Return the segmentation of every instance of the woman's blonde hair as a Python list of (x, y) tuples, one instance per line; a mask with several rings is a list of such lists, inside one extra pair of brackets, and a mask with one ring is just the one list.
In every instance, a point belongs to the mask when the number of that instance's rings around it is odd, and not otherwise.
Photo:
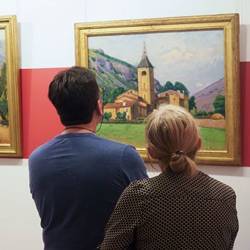
[(153, 158), (157, 159), (166, 169), (170, 169), (172, 172), (179, 173), (183, 173), (191, 175), (195, 172), (197, 166), (194, 161), (195, 156), (200, 146), (200, 138), (198, 128), (195, 123), (195, 121), (191, 114), (181, 107), (173, 105), (164, 105), (150, 114), (147, 119), (146, 132), (146, 138), (149, 150), (153, 151)]

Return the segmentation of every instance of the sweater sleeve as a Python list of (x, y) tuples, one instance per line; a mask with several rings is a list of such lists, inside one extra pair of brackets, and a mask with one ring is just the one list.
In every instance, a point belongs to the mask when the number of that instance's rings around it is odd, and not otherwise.
[(228, 249), (233, 249), (234, 243), (239, 229), (239, 225), (238, 221), (236, 205), (236, 196), (234, 192), (233, 198), (231, 204), (232, 210), (231, 221), (232, 235), (231, 239), (230, 248)]
[(123, 152), (123, 154), (121, 160), (121, 169), (124, 175), (127, 180), (127, 185), (131, 183), (132, 182), (143, 179), (148, 178), (148, 177), (144, 163), (140, 156), (138, 154), (135, 148), (129, 145), (127, 145)]
[(101, 250), (111, 250), (132, 249), (134, 243), (134, 239), (135, 231), (141, 220), (142, 208), (143, 201), (142, 188), (143, 185), (141, 180), (141, 182), (136, 182), (131, 184), (125, 189), (120, 198), (114, 210), (106, 227), (104, 240), (101, 246)]

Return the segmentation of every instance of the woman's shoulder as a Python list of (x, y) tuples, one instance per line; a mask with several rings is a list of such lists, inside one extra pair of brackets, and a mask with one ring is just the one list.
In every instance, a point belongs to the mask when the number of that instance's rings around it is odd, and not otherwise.
[(236, 199), (236, 195), (234, 190), (228, 185), (200, 171), (198, 181), (201, 185), (202, 183), (201, 187), (200, 187), (204, 194), (209, 197), (213, 199), (217, 199), (226, 201), (227, 200), (234, 200)]
[(165, 189), (161, 188), (161, 184), (163, 181), (162, 174), (158, 174), (160, 175), (153, 177), (136, 181), (132, 182), (125, 190), (125, 193), (129, 195), (134, 195), (138, 197), (138, 196), (144, 199), (148, 198), (153, 195), (154, 196), (152, 197), (157, 196)]
[(224, 183), (216, 179), (209, 176), (201, 171), (200, 170), (196, 177), (192, 178), (187, 178), (171, 175), (167, 175), (163, 173), (155, 177), (141, 180), (133, 182), (126, 188), (124, 194), (125, 196), (134, 197), (141, 200), (148, 201), (156, 198), (162, 195), (166, 196), (166, 192), (170, 196), (182, 195), (189, 195), (190, 197), (202, 199), (215, 200), (235, 203), (236, 197), (235, 191), (231, 187)]

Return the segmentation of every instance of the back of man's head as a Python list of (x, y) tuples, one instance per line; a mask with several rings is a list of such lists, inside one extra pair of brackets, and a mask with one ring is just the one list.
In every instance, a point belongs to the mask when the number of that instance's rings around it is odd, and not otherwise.
[(99, 89), (96, 81), (95, 76), (91, 71), (85, 68), (81, 67), (73, 67), (69, 69), (59, 73), (55, 76), (51, 83), (50, 82), (48, 97), (55, 107), (63, 125), (67, 126), (71, 125), (84, 124), (91, 122), (93, 114), (96, 109), (99, 96)]

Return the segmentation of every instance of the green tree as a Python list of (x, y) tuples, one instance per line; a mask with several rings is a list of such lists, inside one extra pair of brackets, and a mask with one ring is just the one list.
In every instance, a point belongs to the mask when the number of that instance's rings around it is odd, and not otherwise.
[(115, 101), (116, 97), (125, 92), (125, 89), (122, 87), (117, 87), (119, 88), (112, 89), (110, 95), (110, 101), (111, 103)]
[(116, 115), (116, 120), (121, 120), (121, 115), (122, 113), (121, 112), (117, 112)]
[(180, 90), (180, 91), (185, 93), (185, 95), (189, 96), (189, 91), (184, 84), (178, 81), (176, 81), (174, 85), (175, 86), (175, 90)]
[(6, 63), (4, 63), (1, 70), (0, 85), (0, 116), (2, 120), (3, 123), (7, 125), (8, 123), (8, 110), (7, 93), (7, 85), (6, 68)]
[(185, 93), (185, 95), (189, 96), (189, 91), (186, 86), (182, 83), (178, 81), (177, 80), (174, 84), (170, 81), (167, 81), (164, 86), (161, 86), (159, 90), (159, 92), (165, 92), (163, 91), (173, 90), (177, 91), (178, 90)]
[(159, 92), (162, 92), (170, 90), (175, 90), (174, 84), (170, 81), (167, 81), (164, 86), (161, 86), (159, 90)]
[(6, 72), (6, 63), (4, 63), (1, 70), (0, 84), (1, 82), (0, 89), (0, 97), (3, 97), (4, 94), (6, 98), (6, 87), (7, 83)]
[(126, 112), (118, 112), (116, 118), (116, 120), (121, 121), (126, 121), (126, 114), (127, 116)]
[(171, 81), (167, 81), (164, 86), (165, 91), (170, 90), (175, 90), (175, 86), (174, 85)]
[(105, 87), (101, 87), (100, 90), (102, 98), (102, 99), (104, 106), (107, 102), (108, 104), (108, 92)]
[(197, 109), (196, 102), (195, 103), (195, 98), (196, 97), (192, 96), (191, 97), (189, 100), (189, 111)]
[(217, 113), (219, 113), (223, 115), (224, 117), (225, 115), (225, 96), (221, 95), (220, 95), (216, 96), (216, 97), (213, 103), (214, 108), (214, 112)]
[(123, 87), (120, 87), (112, 89), (103, 87), (102, 89), (103, 101), (104, 104), (109, 103), (113, 103), (117, 97), (118, 96), (126, 91)]
[(105, 112), (103, 116), (103, 120), (105, 121), (109, 121), (112, 116), (112, 113), (110, 112)]
[(126, 121), (127, 120), (126, 115), (127, 117), (127, 113), (125, 112), (123, 112), (122, 115), (122, 117), (121, 117), (123, 121)]

